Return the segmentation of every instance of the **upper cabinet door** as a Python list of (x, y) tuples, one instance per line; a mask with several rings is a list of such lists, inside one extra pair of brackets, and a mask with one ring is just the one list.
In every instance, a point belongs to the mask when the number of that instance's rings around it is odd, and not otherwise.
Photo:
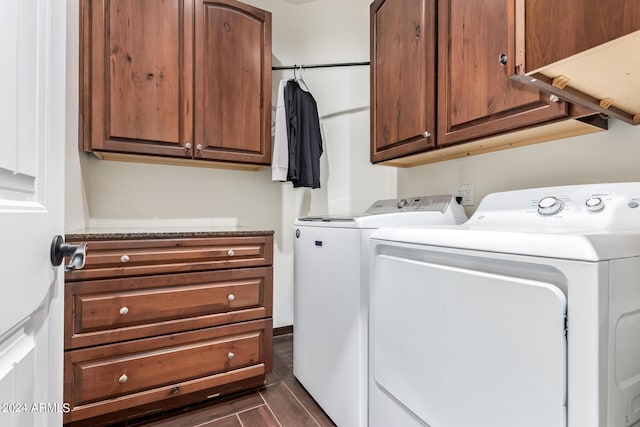
[(81, 90), (83, 109), (81, 120), (83, 131), (83, 148), (88, 151), (92, 150), (148, 154), (178, 157), (191, 157), (192, 151), (188, 148), (192, 141), (193, 122), (192, 115), (192, 2), (188, 0), (82, 0), (81, 74), (83, 79)]
[(558, 96), (568, 101), (634, 125), (640, 124), (640, 62), (640, 0), (516, 0), (518, 23), (517, 51), (518, 58), (513, 71), (521, 81)]
[(436, 39), (435, 0), (375, 0), (370, 7), (371, 31), (371, 161), (374, 163), (427, 150), (435, 146), (435, 110), (436, 104), (435, 89), (435, 47)]
[(231, 0), (196, 0), (195, 41), (196, 58), (195, 67), (195, 158), (268, 165), (271, 159), (271, 13)]
[(479, 1), (457, 0), (439, 1), (439, 89), (438, 146), (452, 144), (512, 130), (566, 116), (569, 108), (564, 102), (551, 103), (548, 96), (533, 88), (511, 79), (515, 58), (515, 0), (487, 0)]

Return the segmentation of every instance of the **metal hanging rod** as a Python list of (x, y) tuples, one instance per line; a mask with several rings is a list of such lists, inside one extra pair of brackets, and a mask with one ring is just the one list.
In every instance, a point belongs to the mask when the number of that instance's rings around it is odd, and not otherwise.
[(370, 62), (349, 62), (347, 63), (320, 64), (308, 65), (304, 65), (282, 66), (276, 66), (272, 67), (272, 70), (293, 70), (303, 68), (301, 69), (322, 68), (340, 67), (359, 66), (366, 66), (370, 65)]

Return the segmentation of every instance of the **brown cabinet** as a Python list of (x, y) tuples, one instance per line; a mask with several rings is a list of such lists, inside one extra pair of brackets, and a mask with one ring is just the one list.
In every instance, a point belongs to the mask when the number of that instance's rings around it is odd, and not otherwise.
[(515, 28), (514, 0), (488, 0), (480, 2), (461, 0), (439, 1), (439, 51), (438, 146), (444, 146), (516, 129), (550, 120), (566, 117), (569, 113), (567, 104), (563, 102), (550, 102), (549, 96), (536, 89), (511, 79), (511, 72), (516, 57), (514, 40)]
[(273, 238), (270, 234), (252, 236), (89, 240), (85, 269), (67, 273), (65, 288), (65, 326), (64, 399), (71, 404), (71, 412), (65, 415), (64, 421), (73, 425), (95, 425), (199, 401), (230, 392), (262, 385), (272, 363), (272, 282)]
[[(576, 109), (567, 104), (511, 78), (516, 58), (516, 0), (491, 0), (480, 2), (448, 0), (435, 3), (428, 0), (375, 0), (371, 7), (371, 162), (400, 166), (410, 166), (520, 145), (601, 130), (602, 123), (585, 123), (567, 119), (594, 113)], [(531, 129), (542, 124), (547, 125), (541, 132)], [(567, 125), (558, 125), (560, 121), (573, 122)]]
[(516, 44), (518, 57), (511, 71), (527, 84), (631, 124), (640, 124), (640, 80), (636, 71), (640, 63), (637, 52), (640, 48), (640, 3), (636, 0), (567, 0), (563, 1), (545, 0), (516, 0), (516, 12), (519, 28)]
[(271, 13), (231, 0), (138, 0), (82, 0), (81, 47), (81, 148), (95, 153), (102, 158), (134, 158), (141, 155), (148, 161), (170, 158), (177, 162), (196, 159), (242, 164), (269, 165), (271, 158), (270, 128), (271, 70)]
[(424, 151), (435, 146), (435, 112), (436, 96), (435, 73), (436, 10), (434, 0), (375, 0), (371, 7), (371, 162), (375, 163), (413, 153)]

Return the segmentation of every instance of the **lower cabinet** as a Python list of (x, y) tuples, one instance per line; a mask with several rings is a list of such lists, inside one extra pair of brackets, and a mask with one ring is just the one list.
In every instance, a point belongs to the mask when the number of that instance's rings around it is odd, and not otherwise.
[[(272, 364), (272, 235), (264, 236), (178, 239), (88, 240), (87, 270), (67, 273), (65, 288), (65, 325), (64, 400), (72, 406), (64, 420), (67, 424), (94, 426), (200, 401), (237, 391), (263, 385)], [(185, 269), (184, 259), (190, 258), (189, 252), (210, 270), (179, 272)], [(125, 266), (108, 269), (100, 262), (109, 259), (126, 260)], [(183, 256), (168, 258), (161, 255), (174, 249)], [(216, 262), (206, 262), (204, 253), (216, 257)], [(251, 265), (243, 268), (228, 268), (239, 265)]]

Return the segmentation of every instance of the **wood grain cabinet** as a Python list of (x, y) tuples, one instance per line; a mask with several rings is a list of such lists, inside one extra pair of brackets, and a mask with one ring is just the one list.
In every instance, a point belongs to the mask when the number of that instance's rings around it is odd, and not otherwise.
[(511, 71), (523, 82), (573, 102), (634, 125), (640, 124), (640, 80), (637, 70), (640, 65), (640, 3), (636, 0), (567, 0), (563, 1), (545, 0), (516, 0), (516, 14), (519, 26), (516, 41), (518, 56)]
[[(371, 162), (398, 166), (411, 166), (541, 141), (597, 131), (607, 126), (602, 121), (585, 123), (572, 120), (570, 125), (556, 125), (561, 121), (594, 114), (589, 110), (576, 108), (512, 78), (516, 56), (516, 0), (490, 0), (479, 2), (456, 0), (433, 1), (429, 0), (375, 0), (371, 5)], [(543, 130), (535, 132), (531, 128), (551, 124)]]
[(99, 158), (182, 163), (194, 160), (208, 160), (211, 166), (221, 162), (228, 164), (269, 165), (271, 158), (270, 124), (271, 74), (271, 13), (232, 0), (81, 0), (81, 47), (81, 149), (94, 152)]
[(377, 0), (372, 3), (370, 16), (371, 42), (371, 162), (375, 163), (409, 154), (420, 152), (435, 147), (436, 122), (435, 118), (436, 102), (435, 68), (436, 52), (436, 9), (434, 0)]
[(97, 425), (199, 401), (236, 391), (263, 385), (272, 364), (272, 282), (273, 238), (271, 234), (252, 236), (89, 240), (85, 268), (65, 274), (64, 400), (71, 404), (71, 410), (63, 420), (71, 426)]

